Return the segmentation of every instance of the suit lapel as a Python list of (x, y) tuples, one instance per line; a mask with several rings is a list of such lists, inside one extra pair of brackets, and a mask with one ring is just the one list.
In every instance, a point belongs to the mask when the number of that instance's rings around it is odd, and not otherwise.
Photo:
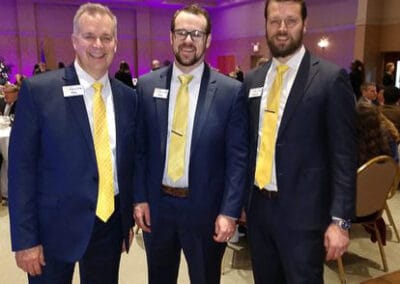
[[(77, 125), (78, 125), (82, 133), (85, 138), (86, 143), (93, 159), (96, 161), (94, 148), (92, 136), (88, 119), (88, 115), (86, 109), (84, 101), (83, 96), (73, 96), (64, 98), (69, 106), (70, 110), (74, 117)], [(72, 64), (71, 66), (65, 68), (65, 77), (64, 75), (65, 86), (75, 85), (79, 85), (80, 83), (76, 73), (75, 69)]]
[(278, 140), (287, 126), (296, 108), (301, 101), (305, 94), (310, 84), (318, 71), (318, 60), (311, 57), (310, 52), (306, 51), (298, 70), (297, 74), (286, 103), (278, 133)]
[[(250, 132), (253, 136), (251, 141), (257, 142), (258, 138), (259, 121), (260, 107), (261, 100), (262, 96), (261, 96), (253, 98), (249, 98), (249, 102), (250, 124), (250, 128), (251, 126)], [(264, 87), (266, 75), (270, 67), (271, 63), (271, 61), (269, 61), (269, 62), (255, 71), (253, 82), (251, 82), (251, 88), (249, 89), (249, 93), (252, 88), (262, 88)]]
[(195, 116), (194, 120), (192, 137), (191, 144), (191, 154), (195, 148), (198, 141), (201, 135), (201, 132), (203, 128), (215, 94), (216, 88), (216, 80), (211, 72), (209, 67), (205, 64), (200, 87), (199, 95), (197, 103)]
[[(170, 94), (168, 94), (168, 99), (154, 98), (155, 102), (157, 119), (159, 127), (160, 133), (160, 147), (162, 156), (165, 157), (166, 147), (167, 142), (168, 124), (168, 109)], [(164, 71), (165, 72), (160, 73), (160, 76), (154, 84), (155, 88), (165, 89), (170, 91), (170, 86), (172, 74), (172, 63), (171, 66)]]
[(120, 153), (119, 148), (120, 150), (120, 144), (123, 140), (123, 134), (124, 132), (123, 125), (121, 122), (121, 113), (123, 113), (123, 107), (121, 99), (121, 89), (115, 84), (115, 80), (109, 77), (113, 100), (114, 110), (115, 123), (116, 149), (116, 158), (117, 166), (121, 160)]

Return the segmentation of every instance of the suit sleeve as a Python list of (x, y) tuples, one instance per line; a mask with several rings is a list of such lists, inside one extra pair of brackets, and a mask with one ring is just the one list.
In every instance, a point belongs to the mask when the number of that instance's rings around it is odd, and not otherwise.
[(231, 217), (238, 218), (240, 215), (246, 191), (248, 166), (248, 151), (249, 147), (248, 132), (247, 100), (243, 88), (238, 87), (236, 91), (234, 102), (231, 111), (229, 120), (226, 129), (225, 139), (226, 149), (225, 158), (226, 156), (225, 183), (224, 197), (220, 214), (226, 215)]
[(18, 106), (18, 111), (12, 128), (9, 147), (9, 164), (8, 175), (9, 197), (9, 206), (11, 233), (12, 249), (16, 251), (29, 248), (40, 244), (38, 219), (37, 198), (39, 193), (37, 187), (37, 175), (39, 157), (41, 149), (40, 138), (40, 131), (38, 115), (38, 111), (34, 103), (34, 99), (29, 80), (25, 80), (19, 93)]
[(145, 120), (144, 118), (145, 112), (143, 104), (143, 90), (139, 81), (137, 89), (138, 100), (138, 104), (137, 121), (138, 121), (135, 140), (136, 149), (135, 150), (135, 164), (136, 169), (134, 175), (134, 203), (147, 202), (146, 179), (146, 154), (147, 150), (146, 133), (147, 129), (145, 126)]
[(357, 145), (355, 121), (356, 121), (355, 104), (355, 100), (348, 77), (345, 71), (341, 70), (333, 81), (328, 98), (327, 117), (328, 144), (331, 163), (331, 177), (332, 197), (331, 216), (347, 219), (353, 218), (355, 214), (355, 196), (357, 165)]

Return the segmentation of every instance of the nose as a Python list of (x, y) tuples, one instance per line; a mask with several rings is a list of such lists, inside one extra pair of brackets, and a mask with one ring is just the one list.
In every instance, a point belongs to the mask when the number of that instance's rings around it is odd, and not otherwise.
[(190, 34), (187, 34), (187, 35), (184, 41), (187, 42), (193, 42), (192, 38)]
[(102, 47), (103, 45), (100, 37), (96, 37), (93, 43), (93, 46), (98, 47)]
[(280, 22), (279, 29), (280, 30), (284, 31), (287, 30), (287, 26), (285, 20), (282, 19)]

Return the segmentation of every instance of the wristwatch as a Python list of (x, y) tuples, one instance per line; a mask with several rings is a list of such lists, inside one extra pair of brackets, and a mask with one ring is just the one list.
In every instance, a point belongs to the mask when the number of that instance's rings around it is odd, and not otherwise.
[(335, 219), (332, 219), (332, 223), (338, 225), (341, 229), (345, 230), (349, 230), (351, 226), (351, 222), (350, 220), (346, 220), (337, 218), (333, 218)]

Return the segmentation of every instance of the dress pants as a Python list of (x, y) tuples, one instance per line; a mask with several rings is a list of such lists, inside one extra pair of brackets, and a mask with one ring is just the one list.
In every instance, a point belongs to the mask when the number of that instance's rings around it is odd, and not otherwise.
[(221, 264), (222, 258), (226, 247), (226, 243), (216, 243), (213, 239), (215, 219), (207, 225), (197, 224), (195, 219), (190, 219), (190, 203), (189, 198), (182, 198), (174, 197), (164, 194), (160, 203), (159, 213), (157, 218), (152, 218), (151, 228), (152, 232), (143, 234), (146, 248), (148, 266), (149, 284), (173, 284), (177, 283), (180, 261), (181, 251), (182, 249), (188, 264), (190, 281), (191, 284), (220, 284)]
[(282, 207), (279, 200), (279, 196), (270, 199), (257, 190), (254, 190), (249, 206), (247, 214), (248, 234), (253, 270), (255, 284), (319, 284), (323, 283), (323, 264), (325, 255), (325, 251), (323, 243), (324, 232), (317, 230), (296, 230), (290, 229), (286, 222), (282, 212), (291, 209)]
[[(84, 254), (79, 261), (80, 281), (81, 284), (114, 284), (118, 283), (119, 266), (122, 247), (122, 238), (123, 240), (119, 204), (119, 198), (115, 197), (115, 210), (107, 222), (105, 223), (96, 217), (95, 223), (90, 241)], [(42, 274), (34, 277), (28, 275), (29, 284), (68, 284), (72, 283), (72, 279), (75, 263), (66, 262), (58, 259), (56, 256), (46, 254), (46, 248), (44, 245), (44, 253), (46, 265), (42, 269)]]

